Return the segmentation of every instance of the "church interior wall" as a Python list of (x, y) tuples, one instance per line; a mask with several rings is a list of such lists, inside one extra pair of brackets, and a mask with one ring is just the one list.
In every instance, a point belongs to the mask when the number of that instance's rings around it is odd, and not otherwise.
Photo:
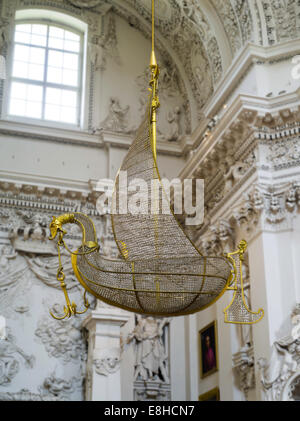
[[(233, 251), (244, 237), (249, 244), (243, 271), (247, 285), (246, 298), (254, 310), (265, 309), (264, 318), (254, 327), (224, 324), (224, 310), (232, 298), (228, 292), (215, 304), (199, 314), (162, 321), (142, 320), (126, 312), (110, 313), (111, 309), (89, 296), (91, 307), (86, 317), (57, 322), (50, 317), (49, 310), (61, 313), (63, 309), (63, 295), (56, 280), (57, 261), (56, 251), (47, 239), (49, 235), (48, 226), (52, 216), (76, 210), (87, 214), (95, 220), (97, 232), (104, 254), (109, 257), (118, 257), (109, 218), (99, 213), (95, 202), (103, 187), (99, 179), (114, 178), (142, 120), (148, 93), (149, 29), (149, 12), (145, 0), (127, 0), (124, 7), (114, 0), (108, 10), (101, 0), (96, 8), (75, 7), (70, 0), (51, 1), (50, 9), (79, 19), (86, 28), (85, 43), (87, 58), (83, 81), (84, 93), (81, 124), (76, 127), (13, 120), (6, 115), (7, 82), (0, 83), (2, 114), (0, 121), (0, 315), (6, 317), (7, 341), (0, 340), (0, 400), (119, 400), (167, 400), (192, 401), (218, 387), (221, 400), (230, 401), (290, 399), (299, 375), (299, 335), (294, 329), (299, 323), (300, 281), (299, 150), (300, 102), (299, 79), (294, 77), (292, 57), (299, 55), (299, 6), (294, 2), (260, 1), (203, 1), (202, 6), (184, 7), (182, 1), (162, 2), (158, 27), (158, 60), (162, 62), (158, 142), (158, 163), (162, 177), (202, 178), (205, 182), (206, 218), (203, 225), (190, 232), (201, 252), (222, 254)], [(145, 349), (150, 345), (146, 334), (156, 327), (160, 362), (166, 373), (157, 373), (155, 380), (142, 376), (139, 365), (143, 341), (133, 340), (134, 333), (146, 332)], [(215, 320), (217, 324), (218, 370), (206, 377), (201, 377), (199, 332)], [(16, 9), (46, 9), (40, 0), (0, 0), (1, 21), (7, 41), (2, 52), (10, 62), (14, 18)], [(82, 306), (82, 289), (75, 281), (71, 266), (66, 260), (69, 294)], [(79, 243), (78, 231), (70, 231), (69, 240), (74, 249)], [(173, 16), (168, 32), (163, 13)], [(108, 326), (104, 342), (97, 330)], [(217, 115), (217, 120), (209, 131), (207, 124)]]

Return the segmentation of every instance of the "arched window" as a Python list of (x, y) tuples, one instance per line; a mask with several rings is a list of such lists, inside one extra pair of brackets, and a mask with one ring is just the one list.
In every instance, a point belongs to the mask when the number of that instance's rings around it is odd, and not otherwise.
[(15, 117), (76, 125), (80, 125), (80, 119), (82, 88), (83, 46), (83, 33), (73, 28), (51, 21), (26, 20), (16, 21), (15, 27), (12, 60), (7, 108), (8, 117)]

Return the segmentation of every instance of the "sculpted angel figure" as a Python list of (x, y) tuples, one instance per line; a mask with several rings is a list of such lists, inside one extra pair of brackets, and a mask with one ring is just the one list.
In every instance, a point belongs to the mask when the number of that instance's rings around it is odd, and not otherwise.
[(120, 132), (126, 131), (128, 122), (126, 121), (128, 112), (130, 107), (128, 106), (127, 106), (123, 108), (121, 107), (118, 99), (114, 97), (111, 97), (110, 100), (109, 111), (108, 115), (104, 121), (103, 120), (102, 127), (105, 129)]
[(166, 137), (168, 141), (172, 142), (175, 141), (179, 140), (180, 134), (181, 134), (180, 125), (180, 116), (181, 112), (180, 107), (175, 107), (174, 111), (172, 112), (170, 111), (168, 115), (168, 121), (170, 125), (169, 131)]
[(262, 385), (263, 383), (266, 400), (279, 400), (281, 390), (283, 386), (293, 374), (297, 372), (298, 366), (296, 355), (298, 351), (298, 347), (300, 336), (300, 306), (298, 303), (292, 312), (291, 319), (292, 327), (291, 332), (289, 335), (279, 340), (274, 342), (270, 361), (269, 364), (265, 358), (261, 358), (257, 361), (260, 368), (261, 376)]
[(167, 363), (168, 359), (163, 341), (163, 329), (170, 321), (170, 319), (162, 319), (162, 320), (151, 317), (147, 317), (137, 316), (138, 322), (134, 330), (127, 338), (127, 344), (135, 340), (136, 347), (135, 380), (137, 380), (139, 376), (145, 381), (150, 380), (154, 380), (160, 376), (165, 383), (169, 383), (168, 367)]

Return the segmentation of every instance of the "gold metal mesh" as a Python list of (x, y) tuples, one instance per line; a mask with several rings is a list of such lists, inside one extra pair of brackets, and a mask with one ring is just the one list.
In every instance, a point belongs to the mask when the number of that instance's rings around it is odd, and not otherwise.
[[(108, 303), (137, 313), (167, 316), (190, 314), (202, 310), (215, 302), (226, 289), (231, 278), (232, 266), (226, 257), (204, 257), (189, 240), (172, 213), (165, 215), (160, 212), (153, 214), (149, 200), (141, 215), (121, 214), (117, 212), (111, 216), (115, 239), (124, 260), (111, 260), (100, 255), (97, 250), (86, 254), (89, 249), (85, 244), (78, 251), (78, 255), (73, 257), (73, 267), (78, 278), (85, 288), (98, 298)], [(152, 181), (156, 180), (160, 187), (159, 175), (151, 144), (150, 135), (149, 118), (147, 114), (139, 129), (135, 140), (122, 164), (121, 171), (126, 171), (128, 185), (136, 178), (146, 181), (148, 188), (148, 195), (150, 199)], [(84, 230), (84, 243), (98, 243), (93, 223), (87, 216), (74, 212), (75, 220)], [(116, 180), (112, 206), (118, 210), (122, 194), (119, 175)], [(159, 209), (160, 198), (163, 193), (161, 189), (161, 194), (152, 195), (152, 209)], [(133, 193), (128, 193), (128, 203), (132, 197)]]
[[(98, 298), (110, 304), (133, 312), (161, 316), (175, 316), (191, 314), (202, 310), (215, 302), (231, 285), (233, 274), (235, 275), (235, 294), (232, 302), (225, 311), (225, 320), (230, 323), (240, 320), (252, 323), (256, 323), (258, 313), (251, 312), (245, 304), (240, 263), (243, 253), (242, 249), (225, 257), (204, 257), (186, 235), (172, 213), (166, 215), (162, 213), (161, 199), (167, 200), (161, 183), (156, 161), (156, 111), (160, 105), (157, 93), (159, 72), (154, 50), (154, 0), (152, 0), (152, 50), (150, 64), (151, 75), (150, 86), (151, 91), (149, 108), (125, 159), (120, 170), (127, 175), (126, 190), (122, 192), (119, 173), (116, 180), (112, 203), (113, 207), (112, 224), (115, 240), (124, 260), (111, 260), (100, 255), (94, 224), (86, 215), (80, 213), (66, 214), (53, 219), (50, 228), (52, 241), (59, 234), (58, 248), (63, 245), (68, 249), (63, 239), (64, 234), (63, 225), (69, 223), (76, 223), (81, 227), (83, 234), (82, 245), (76, 253), (71, 253), (74, 272), (84, 288)], [(136, 192), (128, 193), (127, 186), (135, 179), (142, 180), (146, 186), (146, 200), (141, 202), (138, 216), (127, 210), (122, 214), (119, 207), (122, 202), (122, 194), (127, 193), (126, 205), (135, 199)], [(64, 280), (63, 268), (59, 258), (60, 264), (57, 276), (65, 295), (67, 306), (61, 319), (85, 312), (90, 307), (86, 298), (84, 305), (86, 309), (79, 313), (75, 304), (70, 302)]]
[(234, 287), (228, 289), (234, 289), (234, 294), (232, 300), (229, 306), (224, 310), (225, 318), (225, 323), (242, 324), (254, 324), (259, 322), (264, 316), (264, 310), (259, 308), (258, 312), (251, 311), (248, 307), (245, 297), (243, 281), (243, 272), (242, 270), (243, 254), (247, 245), (243, 242), (241, 242), (239, 247), (239, 251), (231, 253), (227, 256), (231, 259), (235, 272)]
[[(138, 259), (134, 262), (113, 260), (102, 257), (97, 251), (85, 254), (90, 248), (81, 246), (77, 255), (73, 255), (73, 268), (79, 280), (87, 290), (100, 299), (108, 303), (134, 312), (161, 316), (190, 314), (201, 310), (213, 303), (224, 292), (232, 269), (227, 259), (222, 257), (216, 258), (212, 257), (192, 256), (149, 259)], [(83, 214), (75, 213), (75, 221), (79, 221), (85, 228), (88, 233), (93, 233), (93, 225), (91, 220)], [(86, 234), (87, 241), (95, 241), (95, 236)]]

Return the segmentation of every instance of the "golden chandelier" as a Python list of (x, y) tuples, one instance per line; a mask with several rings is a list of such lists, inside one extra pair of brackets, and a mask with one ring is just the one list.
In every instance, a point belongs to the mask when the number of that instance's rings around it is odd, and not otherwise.
[[(101, 255), (94, 224), (88, 216), (77, 212), (54, 217), (50, 225), (51, 240), (57, 239), (59, 262), (57, 278), (65, 295), (66, 303), (63, 316), (59, 317), (51, 313), (54, 318), (61, 319), (86, 312), (89, 306), (86, 296), (86, 292), (111, 305), (133, 312), (147, 315), (172, 317), (192, 314), (201, 311), (216, 302), (226, 290), (234, 291), (232, 302), (224, 311), (226, 323), (254, 324), (261, 320), (264, 314), (262, 309), (253, 313), (248, 307), (245, 299), (242, 272), (242, 263), (247, 244), (244, 240), (239, 245), (238, 250), (225, 256), (211, 257), (203, 256), (187, 236), (171, 211), (169, 215), (153, 212), (137, 215), (112, 213), (111, 218), (114, 237), (122, 258), (118, 260), (109, 259)], [(149, 104), (144, 118), (120, 169), (127, 172), (128, 183), (135, 178), (143, 179), (147, 184), (149, 192), (154, 179), (163, 190), (156, 159), (156, 117), (159, 106), (158, 91), (159, 68), (156, 61), (154, 49), (154, 0), (152, 0), (152, 48), (150, 64), (151, 74)], [(79, 312), (75, 303), (71, 303), (66, 289), (65, 278), (61, 260), (60, 247), (65, 247), (71, 256), (74, 273), (85, 290), (84, 303), (85, 311)], [(82, 243), (78, 250), (74, 252), (67, 247), (63, 236), (67, 233), (62, 226), (66, 224), (76, 224), (82, 229)], [(113, 195), (113, 209), (118, 209), (120, 201), (119, 176), (118, 172)], [(154, 208), (159, 209), (160, 194), (156, 194)]]

